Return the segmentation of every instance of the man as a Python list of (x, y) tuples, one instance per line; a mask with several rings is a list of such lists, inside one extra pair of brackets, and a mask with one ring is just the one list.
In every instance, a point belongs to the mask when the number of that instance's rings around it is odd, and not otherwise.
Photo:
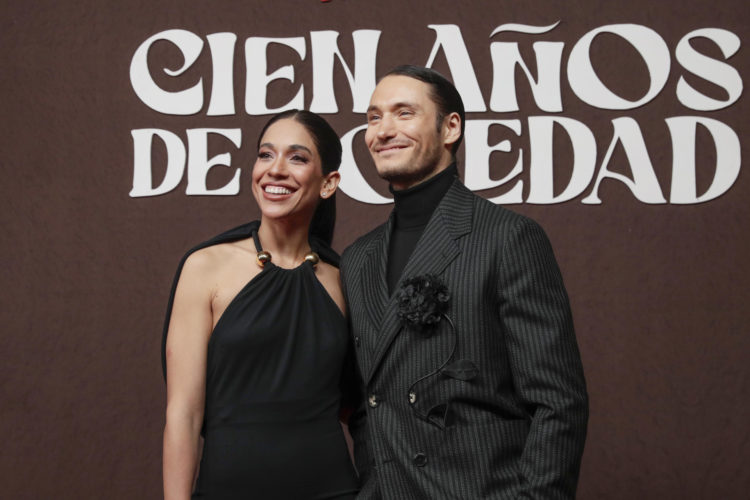
[(342, 256), (341, 275), (349, 306), (352, 334), (367, 401), (350, 422), (357, 464), (363, 484), (359, 499), (385, 499), (574, 498), (589, 413), (586, 389), (566, 293), (549, 243), (542, 229), (532, 221), (474, 195), (458, 180), (454, 156), (464, 134), (464, 107), (454, 86), (434, 70), (402, 65), (381, 79), (371, 98), (365, 139), (379, 175), (389, 181), (396, 202), (389, 220), (355, 242)]

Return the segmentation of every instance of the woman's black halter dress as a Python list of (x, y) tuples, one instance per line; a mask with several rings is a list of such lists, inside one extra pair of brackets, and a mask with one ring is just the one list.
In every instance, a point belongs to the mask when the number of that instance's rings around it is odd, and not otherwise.
[[(315, 275), (314, 266), (306, 262), (293, 269), (283, 269), (269, 262), (233, 299), (215, 326), (208, 344), (203, 456), (193, 498), (226, 499), (352, 499), (357, 490), (357, 481), (338, 419), (341, 397), (341, 380), (348, 348), (347, 324), (340, 310)], [(257, 229), (257, 223), (250, 223), (241, 234)], [(195, 249), (218, 243), (217, 238)], [(257, 265), (251, 259), (247, 265)]]

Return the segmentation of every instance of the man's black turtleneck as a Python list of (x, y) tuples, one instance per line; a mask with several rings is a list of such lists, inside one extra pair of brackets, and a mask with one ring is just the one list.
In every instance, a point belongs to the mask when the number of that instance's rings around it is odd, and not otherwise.
[(404, 190), (397, 190), (391, 189), (395, 201), (393, 228), (390, 240), (387, 265), (387, 282), (389, 293), (393, 292), (409, 259), (434, 211), (458, 175), (457, 167), (455, 162), (441, 172), (427, 180)]

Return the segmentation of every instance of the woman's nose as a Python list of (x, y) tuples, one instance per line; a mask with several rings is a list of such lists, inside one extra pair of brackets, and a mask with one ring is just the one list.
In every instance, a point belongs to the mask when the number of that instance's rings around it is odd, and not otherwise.
[(282, 176), (286, 174), (286, 166), (283, 158), (279, 157), (273, 160), (273, 162), (270, 167), (268, 171), (270, 175), (278, 176)]

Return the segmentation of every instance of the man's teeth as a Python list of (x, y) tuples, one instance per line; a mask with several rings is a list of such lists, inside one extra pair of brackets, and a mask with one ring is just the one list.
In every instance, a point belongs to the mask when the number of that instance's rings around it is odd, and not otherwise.
[(265, 187), (265, 192), (272, 194), (290, 194), (293, 192), (292, 191), (284, 187), (278, 186), (270, 186), (270, 185)]

